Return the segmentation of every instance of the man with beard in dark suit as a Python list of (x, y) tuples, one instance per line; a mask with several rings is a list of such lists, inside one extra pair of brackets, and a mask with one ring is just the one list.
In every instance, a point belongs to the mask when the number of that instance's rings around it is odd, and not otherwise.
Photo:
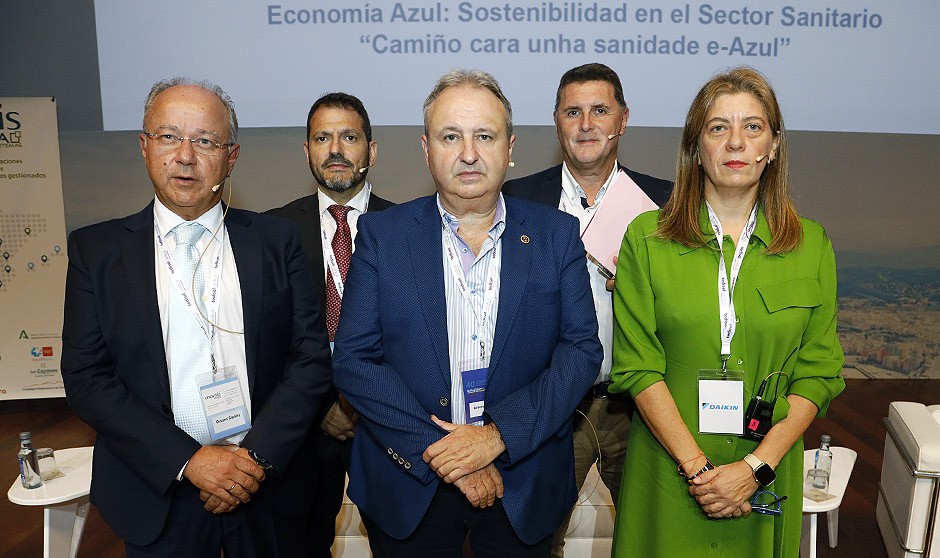
[[(318, 185), (318, 192), (268, 212), (298, 222), (303, 247), (314, 276), (318, 297), (326, 311), (329, 339), (332, 344), (339, 318), (343, 286), (357, 230), (358, 217), (365, 212), (385, 209), (394, 204), (373, 194), (371, 184), (367, 181), (368, 169), (376, 163), (377, 145), (372, 139), (372, 130), (368, 114), (359, 98), (337, 91), (323, 96), (312, 105), (307, 118), (307, 140), (304, 147), (311, 171)], [(309, 473), (316, 477), (317, 497), (310, 514), (308, 525), (312, 542), (312, 557), (329, 558), (335, 535), (335, 519), (341, 507), (352, 441), (358, 416), (348, 402), (331, 387), (318, 424), (312, 433), (318, 453), (317, 468)]]

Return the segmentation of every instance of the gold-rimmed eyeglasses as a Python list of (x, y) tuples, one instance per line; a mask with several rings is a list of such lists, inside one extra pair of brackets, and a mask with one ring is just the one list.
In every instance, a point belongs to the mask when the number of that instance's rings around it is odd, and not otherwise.
[(223, 149), (233, 146), (235, 143), (218, 143), (207, 137), (198, 137), (190, 138), (168, 133), (153, 133), (144, 131), (143, 134), (147, 137), (155, 141), (156, 145), (162, 149), (167, 150), (177, 150), (184, 140), (189, 141), (196, 153), (207, 155), (216, 155)]

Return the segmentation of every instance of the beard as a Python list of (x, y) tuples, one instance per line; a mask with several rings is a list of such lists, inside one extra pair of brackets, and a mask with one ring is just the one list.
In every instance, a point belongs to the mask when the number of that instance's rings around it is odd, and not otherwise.
[[(362, 173), (358, 172), (358, 167), (341, 155), (335, 154), (329, 157), (322, 165), (318, 166), (311, 161), (310, 166), (311, 171), (317, 183), (325, 189), (336, 192), (344, 192), (348, 190), (359, 186), (365, 181), (368, 171)], [(348, 165), (353, 172), (348, 178), (328, 179), (324, 174), (324, 168), (336, 163)]]

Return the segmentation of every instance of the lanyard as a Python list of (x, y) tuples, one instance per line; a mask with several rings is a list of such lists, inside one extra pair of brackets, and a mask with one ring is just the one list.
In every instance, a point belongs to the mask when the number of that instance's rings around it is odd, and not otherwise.
[(736, 328), (736, 315), (733, 300), (733, 292), (750, 238), (756, 225), (757, 204), (753, 207), (749, 218), (739, 237), (731, 264), (730, 275), (727, 271), (723, 254), (723, 234), (721, 224), (713, 209), (706, 200), (708, 216), (717, 238), (719, 249), (718, 286), (718, 296), (720, 316), (720, 333), (722, 369), (726, 368), (727, 361), (731, 353), (731, 342), (734, 336)]
[(486, 348), (484, 337), (489, 340), (492, 336), (488, 327), (497, 296), (496, 281), (499, 276), (501, 265), (501, 259), (498, 251), (500, 243), (498, 238), (494, 244), (492, 257), (489, 263), (484, 285), (483, 316), (478, 315), (466, 282), (458, 253), (453, 240), (453, 232), (446, 222), (442, 224), (445, 247), (445, 252), (451, 274), (462, 296), (473, 313), (480, 338), (480, 355), (481, 361), (485, 360)]
[[(344, 281), (338, 266), (335, 254), (332, 248), (332, 240), (329, 236), (324, 221), (322, 213), (321, 212), (320, 221), (323, 253), (335, 288), (340, 300), (342, 300), (344, 289)], [(369, 197), (369, 192), (367, 192), (365, 204), (362, 213), (367, 212)], [(347, 215), (347, 227), (348, 225), (348, 213)], [(334, 229), (334, 236), (336, 231)]]
[(212, 342), (215, 330), (214, 324), (217, 323), (221, 297), (220, 289), (225, 232), (224, 227), (220, 247), (211, 266), (212, 273), (208, 286), (209, 299), (205, 302), (207, 315), (204, 319), (197, 306), (194, 295), (183, 279), (178, 273), (156, 220), (154, 220), (154, 228), (160, 253), (171, 280), (189, 311), (191, 315), (210, 342), (210, 350), (213, 367), (215, 370), (215, 360)]

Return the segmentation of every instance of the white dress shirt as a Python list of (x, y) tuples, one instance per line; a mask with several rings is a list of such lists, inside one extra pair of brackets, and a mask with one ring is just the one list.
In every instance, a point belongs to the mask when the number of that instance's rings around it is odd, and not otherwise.
[[(202, 257), (198, 264), (205, 274), (208, 294), (212, 262), (224, 245), (220, 283), (221, 290), (218, 323), (213, 325), (212, 351), (219, 370), (234, 365), (248, 414), (251, 419), (251, 399), (248, 380), (244, 334), (244, 320), (241, 291), (238, 273), (230, 242), (223, 224), (223, 205), (219, 203), (195, 220), (208, 229), (199, 240), (196, 247)], [(182, 296), (171, 282), (169, 273), (161, 256), (158, 241), (155, 233), (155, 263), (157, 294), (164, 344), (167, 348), (169, 332), (169, 296)], [(169, 232), (185, 220), (170, 210), (155, 198), (154, 209), (154, 220), (171, 255), (176, 245), (175, 236)], [(246, 431), (219, 441), (218, 444), (237, 444), (245, 437)], [(170, 367), (170, 355), (167, 353), (167, 366)], [(183, 281), (190, 290), (190, 281)], [(203, 298), (204, 303), (208, 297), (207, 293)]]
[[(353, 243), (351, 250), (355, 251), (355, 240), (357, 233), (357, 225), (359, 216), (366, 212), (371, 191), (371, 184), (367, 181), (362, 189), (345, 205), (353, 208), (347, 213), (347, 218)], [(322, 190), (318, 189), (317, 197), (321, 228), (326, 234), (326, 239), (331, 243), (337, 228), (336, 222), (327, 209), (332, 205), (342, 205), (333, 200), (326, 194)], [(327, 277), (329, 251), (331, 249), (330, 245), (323, 243), (321, 247), (323, 251), (323, 261), (324, 265), (323, 276)]]
[[(606, 279), (599, 271), (596, 265), (585, 259), (590, 278), (590, 282), (599, 328), (598, 333), (603, 349), (603, 360), (595, 383), (609, 381), (611, 365), (613, 322), (612, 293), (606, 290)], [(581, 197), (587, 197), (584, 191), (574, 178), (564, 162), (562, 166), (562, 190), (559, 203), (559, 209), (578, 218), (581, 235), (603, 202), (605, 193), (619, 171), (619, 163), (615, 161), (612, 171), (596, 195), (594, 205), (587, 208), (582, 207)], [(609, 268), (613, 269), (612, 262), (601, 262)]]

